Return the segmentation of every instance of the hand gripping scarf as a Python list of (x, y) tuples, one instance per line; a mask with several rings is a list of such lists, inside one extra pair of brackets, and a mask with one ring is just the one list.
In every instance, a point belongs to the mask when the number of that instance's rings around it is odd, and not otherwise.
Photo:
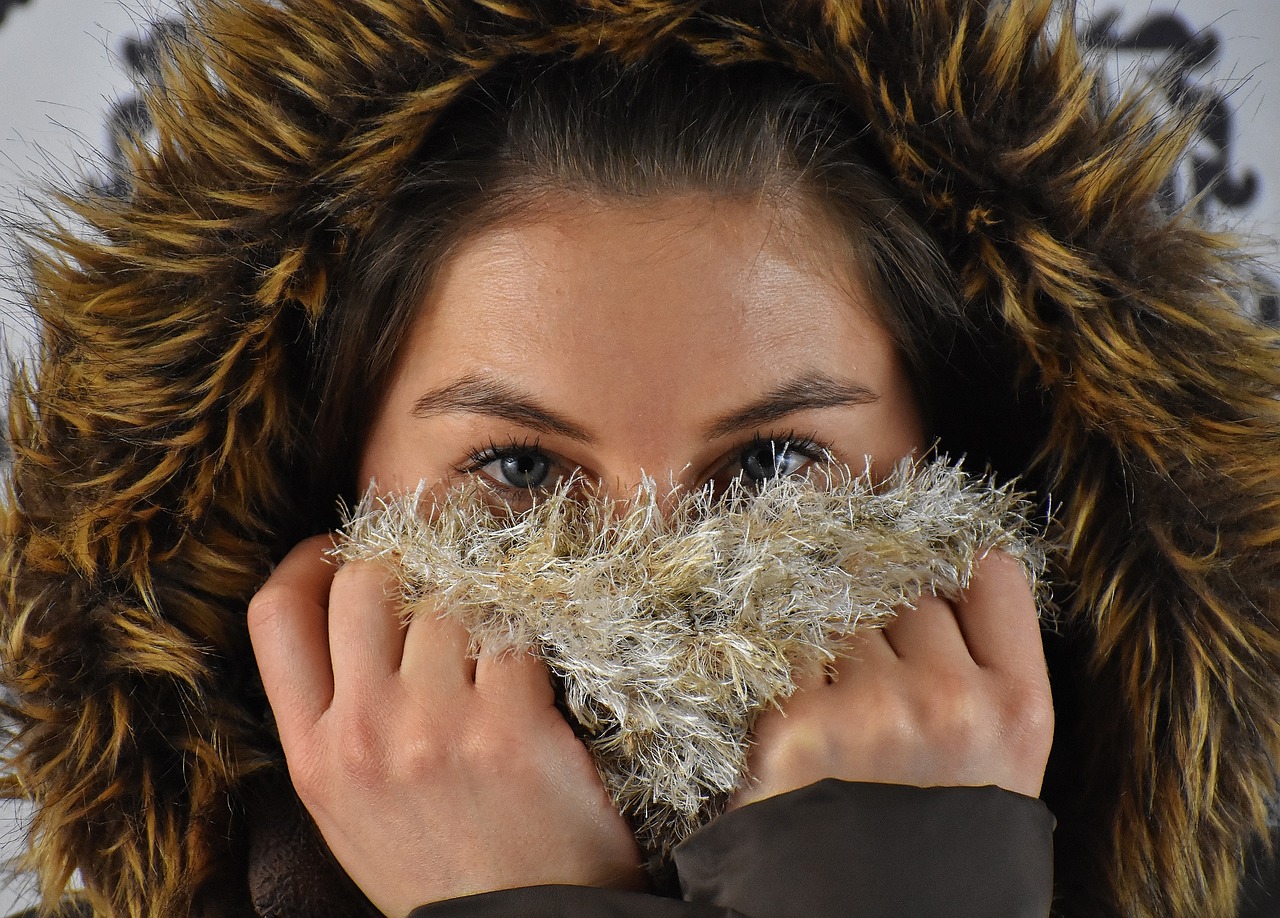
[(754, 717), (793, 694), (796, 675), (831, 663), (842, 653), (841, 642), (860, 629), (881, 627), (927, 592), (954, 599), (965, 589), (976, 564), (986, 552), (997, 548), (1018, 558), (1040, 593), (1045, 550), (1026, 519), (1031, 506), (1010, 487), (970, 476), (944, 460), (919, 466), (903, 461), (882, 484), (844, 471), (821, 481), (782, 478), (755, 492), (736, 485), (718, 497), (706, 489), (686, 493), (663, 509), (651, 480), (627, 503), (574, 495), (576, 482), (563, 484), (524, 512), (496, 508), (488, 489), (476, 482), (449, 493), (428, 510), (419, 494), (365, 498), (349, 518), (336, 553), (341, 560), (380, 559), (391, 563), (402, 592), (404, 615), (449, 615), (469, 630), (472, 653), (534, 652), (552, 671), (563, 710), (589, 749), (608, 791), (656, 866), (666, 860), (673, 847), (720, 811), (745, 778)]

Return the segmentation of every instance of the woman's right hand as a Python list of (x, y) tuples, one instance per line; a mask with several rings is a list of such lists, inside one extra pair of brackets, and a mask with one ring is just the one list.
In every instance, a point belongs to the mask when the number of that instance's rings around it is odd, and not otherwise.
[(352, 562), (337, 570), (324, 554), (333, 543), (327, 535), (302, 542), (285, 558), (249, 606), (248, 625), (265, 689), (274, 713), (293, 784), (339, 863), (383, 914), (399, 918), (421, 904), (493, 890), (547, 883), (640, 888), (646, 881), (633, 835), (606, 795), (589, 753), (557, 710), (546, 667), (529, 655), (468, 656), (468, 634), (455, 622), (420, 613), (406, 626), (398, 618), (388, 571), (372, 562)]
[(994, 785), (1032, 797), (1038, 796), (1053, 738), (1053, 705), (1039, 625), (1030, 585), (1017, 561), (994, 550), (978, 563), (965, 594), (954, 602), (926, 595), (881, 630), (863, 631), (850, 640), (831, 674), (810, 674), (781, 708), (764, 712), (756, 722), (749, 762), (751, 778), (730, 803), (735, 807), (827, 779), (923, 786)]

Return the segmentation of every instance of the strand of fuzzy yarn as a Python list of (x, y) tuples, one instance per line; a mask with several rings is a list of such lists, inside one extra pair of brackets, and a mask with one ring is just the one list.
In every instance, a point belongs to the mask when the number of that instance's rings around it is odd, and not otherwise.
[(1033, 506), (1011, 487), (969, 475), (944, 459), (924, 464), (901, 463), (883, 483), (836, 468), (820, 481), (782, 478), (754, 491), (738, 486), (717, 497), (707, 490), (692, 491), (662, 509), (652, 480), (627, 504), (581, 495), (580, 481), (567, 481), (520, 513), (496, 504), (489, 489), (475, 481), (423, 506), (422, 493), (380, 497), (370, 493), (348, 517), (335, 552), (340, 560), (380, 559), (392, 565), (403, 593), (404, 615), (450, 615), (469, 630), (472, 652), (533, 652), (545, 661), (558, 683), (565, 709), (593, 755), (606, 787), (655, 865), (665, 861), (673, 847), (718, 813), (746, 774), (751, 728), (757, 713), (786, 699), (795, 689), (793, 674), (835, 661), (842, 641), (858, 629), (881, 627), (926, 592), (954, 599), (965, 589), (977, 560), (997, 548), (1019, 559), (1043, 598), (1044, 545), (1027, 518)]

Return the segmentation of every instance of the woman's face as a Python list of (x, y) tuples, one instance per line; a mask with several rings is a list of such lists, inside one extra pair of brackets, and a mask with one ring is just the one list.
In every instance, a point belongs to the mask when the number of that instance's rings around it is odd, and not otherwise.
[(469, 476), (483, 476), (517, 507), (577, 469), (618, 501), (632, 497), (646, 474), (663, 490), (804, 473), (819, 468), (825, 456), (860, 471), (869, 457), (874, 475), (926, 447), (926, 433), (911, 381), (838, 229), (824, 221), (771, 205), (693, 194), (634, 201), (590, 200), (565, 193), (519, 221), (493, 226), (463, 240), (443, 266), (402, 348), (363, 450), (359, 474), (382, 492), (447, 487)]

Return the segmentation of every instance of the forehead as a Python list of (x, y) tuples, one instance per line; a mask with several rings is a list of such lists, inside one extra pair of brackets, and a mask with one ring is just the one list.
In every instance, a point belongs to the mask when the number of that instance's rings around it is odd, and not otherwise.
[(693, 193), (641, 200), (592, 199), (564, 194), (509, 220), (480, 230), (458, 243), (438, 274), (406, 345), (437, 365), (481, 362), (493, 369), (537, 358), (545, 374), (678, 372), (682, 378), (701, 376), (698, 369), (748, 363), (759, 371), (798, 360), (846, 362), (850, 350), (888, 342), (849, 245), (835, 225), (785, 202), (728, 199)]
[[(892, 338), (877, 318), (858, 271), (832, 229), (766, 203), (676, 197), (624, 202), (572, 200), (476, 231), (456, 245), (442, 266), (400, 351), (388, 386), (381, 395), (361, 474), (407, 482), (435, 479), (486, 444), (539, 440), (543, 447), (594, 473), (692, 469), (706, 472), (736, 440), (751, 436), (811, 435), (840, 447), (841, 461), (859, 465), (868, 454), (896, 459), (921, 446), (913, 388)], [(382, 461), (393, 453), (407, 464), (397, 472)]]

